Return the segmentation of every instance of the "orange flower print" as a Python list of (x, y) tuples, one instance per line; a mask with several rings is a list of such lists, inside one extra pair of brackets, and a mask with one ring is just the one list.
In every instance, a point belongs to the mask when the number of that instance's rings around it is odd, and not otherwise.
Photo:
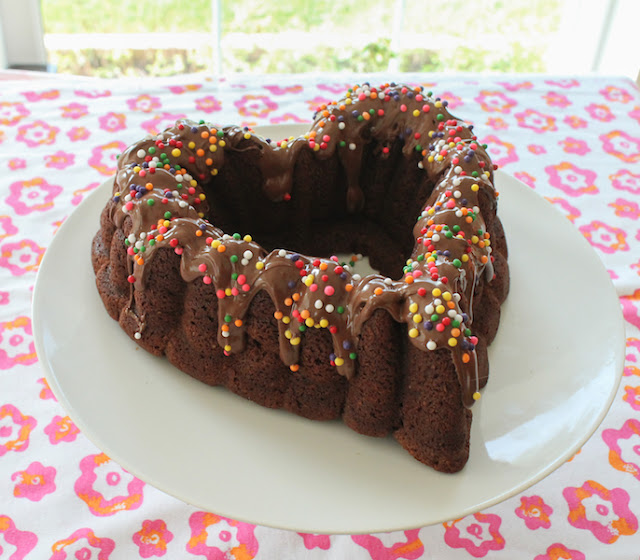
[(521, 497), (521, 504), (515, 511), (516, 515), (525, 521), (527, 528), (533, 530), (541, 528), (549, 528), (551, 524), (549, 517), (552, 513), (553, 509), (545, 503), (541, 496), (535, 496), (527, 497), (525, 496)]
[(618, 198), (615, 202), (609, 203), (608, 207), (612, 207), (615, 211), (615, 214), (620, 217), (629, 218), (635, 220), (640, 219), (640, 207), (637, 203), (632, 201), (628, 201), (624, 199)]
[(44, 377), (37, 380), (38, 383), (42, 385), (42, 387), (39, 393), (39, 399), (46, 400), (51, 399), (55, 401), (56, 399), (46, 379)]
[(49, 440), (52, 445), (56, 445), (62, 442), (69, 442), (74, 441), (80, 432), (69, 416), (63, 417), (56, 415), (48, 425), (44, 429), (45, 434), (49, 437)]
[(278, 116), (271, 117), (270, 122), (274, 124), (279, 124), (289, 122), (301, 123), (305, 123), (309, 122), (307, 119), (299, 117), (298, 115), (291, 113), (285, 113)]
[(560, 94), (556, 92), (551, 91), (546, 94), (542, 96), (548, 106), (555, 107), (564, 108), (571, 105), (571, 101), (564, 95)]
[(447, 106), (448, 110), (452, 111), (464, 104), (460, 97), (450, 92), (446, 91), (440, 93), (439, 96), (443, 101), (447, 101), (448, 105)]
[(390, 533), (374, 535), (354, 535), (351, 537), (354, 542), (367, 550), (373, 560), (412, 560), (421, 558), (424, 552), (424, 546), (419, 536), (419, 529), (414, 529), (405, 531), (402, 537), (396, 533)]
[(153, 556), (161, 557), (165, 555), (167, 550), (167, 544), (173, 539), (173, 535), (167, 528), (164, 520), (145, 520), (142, 524), (142, 528), (133, 535), (133, 541), (139, 548), (139, 553), (142, 558), (149, 558)]
[(634, 194), (640, 194), (640, 174), (635, 174), (625, 169), (623, 169), (609, 176), (613, 187), (620, 190), (625, 190)]
[(573, 197), (589, 194), (597, 194), (599, 191), (595, 184), (597, 177), (596, 173), (588, 169), (582, 169), (569, 162), (562, 162), (556, 165), (547, 166), (545, 170), (549, 177), (549, 182), (552, 186), (561, 190), (566, 194)]
[(569, 115), (563, 119), (563, 122), (572, 128), (576, 129), (580, 128), (584, 128), (588, 125), (587, 121), (577, 116), (573, 115)]
[(593, 221), (589, 224), (580, 226), (579, 230), (592, 245), (598, 249), (608, 254), (614, 253), (618, 251), (629, 251), (629, 246), (626, 241), (626, 232), (622, 229), (611, 226), (599, 221)]
[(535, 186), (536, 178), (532, 175), (524, 171), (522, 172), (518, 172), (514, 173), (514, 177), (524, 183), (531, 188), (535, 190)]
[(569, 202), (562, 198), (558, 197), (545, 197), (548, 201), (561, 211), (571, 222), (575, 222), (576, 218), (581, 217), (581, 211), (577, 208), (568, 203)]
[(241, 99), (237, 100), (234, 104), (238, 110), (239, 114), (245, 117), (264, 118), (277, 109), (278, 104), (272, 101), (268, 96), (262, 95), (244, 95)]
[(615, 130), (607, 134), (599, 136), (602, 142), (604, 150), (611, 155), (628, 163), (635, 163), (640, 162), (640, 139), (632, 137), (623, 131)]
[(88, 109), (87, 105), (82, 104), (75, 102), (73, 102), (61, 107), (62, 111), (62, 118), (77, 119), (84, 117), (88, 114)]
[(13, 493), (16, 498), (26, 498), (32, 501), (39, 501), (46, 495), (55, 491), (56, 487), (55, 483), (56, 469), (53, 467), (47, 467), (36, 461), (30, 464), (26, 470), (13, 473), (11, 479), (15, 484)]
[(45, 166), (49, 168), (64, 169), (74, 164), (75, 158), (75, 154), (66, 152), (60, 150), (55, 153), (50, 155), (45, 156)]
[(0, 267), (7, 268), (13, 276), (20, 276), (27, 273), (36, 272), (44, 254), (44, 248), (37, 245), (34, 241), (25, 239), (14, 243), (6, 243), (0, 247)]
[(66, 133), (70, 140), (73, 142), (85, 140), (90, 136), (91, 132), (87, 128), (83, 127), (73, 127)]
[(186, 548), (188, 552), (194, 555), (203, 556), (208, 560), (252, 560), (258, 552), (258, 542), (254, 535), (255, 526), (205, 512), (194, 512), (189, 519), (189, 524), (191, 528), (191, 537), (188, 542)]
[(608, 122), (616, 118), (615, 117), (608, 106), (604, 104), (597, 104), (593, 103), (585, 107), (586, 110), (593, 119), (603, 122)]
[(635, 376), (640, 377), (640, 339), (631, 337), (626, 340), (627, 353), (625, 358), (626, 362), (626, 366), (624, 370), (624, 377)]
[(124, 150), (126, 146), (122, 141), (113, 141), (103, 145), (95, 147), (92, 151), (92, 155), (88, 162), (90, 166), (97, 170), (100, 174), (109, 176), (116, 172), (117, 158)]
[(22, 103), (15, 102), (0, 102), (0, 125), (10, 126), (15, 124), (29, 115), (30, 113)]
[(287, 86), (284, 87), (276, 84), (277, 85), (266, 85), (262, 87), (267, 90), (273, 95), (284, 95), (288, 93), (301, 93), (303, 90), (303, 86), (299, 85)]
[(185, 93), (197, 91), (202, 88), (202, 84), (188, 84), (184, 85), (166, 86), (173, 94), (180, 95)]
[(547, 548), (546, 554), (536, 556), (534, 560), (587, 560), (584, 554), (577, 550), (568, 549), (566, 546), (560, 543), (554, 543)]
[(630, 474), (640, 482), (640, 421), (633, 419), (628, 419), (623, 425), (621, 429), (609, 429), (603, 430), (602, 435), (603, 440), (609, 448), (609, 454), (608, 458), (611, 466), (619, 471)]
[(537, 133), (543, 133), (557, 130), (554, 116), (546, 115), (534, 109), (526, 109), (525, 111), (515, 114), (518, 126), (532, 130)]
[(509, 125), (505, 120), (500, 117), (491, 117), (486, 120), (486, 125), (496, 130), (503, 130), (507, 129)]
[(16, 407), (10, 404), (0, 406), (0, 457), (10, 451), (20, 452), (26, 450), (29, 445), (29, 439), (31, 432), (37, 423), (35, 418), (27, 415), (23, 415)]
[(55, 89), (50, 90), (39, 92), (30, 91), (28, 92), (23, 92), (22, 95), (28, 100), (26, 101), (35, 102), (43, 100), (50, 100), (57, 99), (60, 95), (60, 91)]
[(0, 322), (0, 370), (5, 369), (9, 369), (17, 365), (29, 365), (35, 363), (37, 360), (32, 334), (31, 321), (28, 317), (21, 316), (12, 321)]
[(55, 142), (56, 135), (59, 131), (59, 128), (52, 126), (41, 120), (37, 120), (29, 124), (24, 125), (18, 128), (18, 133), (15, 139), (20, 142), (24, 142), (28, 147), (33, 148), (42, 145), (49, 145)]
[(13, 207), (15, 212), (19, 215), (25, 215), (35, 211), (45, 211), (53, 208), (55, 198), (64, 190), (61, 186), (49, 184), (43, 177), (36, 177), (29, 180), (13, 182), (9, 187), (10, 195), (6, 198), (6, 202)]
[(502, 550), (505, 546), (505, 540), (499, 531), (502, 520), (498, 515), (477, 513), (461, 519), (444, 523), (445, 531), (444, 541), (452, 548), (463, 548), (472, 556), (476, 558), (484, 557), (492, 550)]
[(559, 144), (566, 153), (571, 153), (579, 155), (584, 155), (590, 151), (590, 149), (587, 144), (587, 143), (581, 140), (572, 138), (573, 137), (568, 137), (563, 140), (559, 141)]
[(148, 113), (160, 108), (161, 104), (160, 99), (146, 94), (142, 94), (135, 98), (129, 99), (127, 101), (129, 108), (134, 111), (146, 112)]
[(83, 458), (80, 463), (81, 476), (77, 480), (74, 487), (77, 496), (86, 503), (93, 515), (100, 516), (110, 516), (122, 511), (136, 509), (142, 504), (144, 482), (127, 472), (114, 462), (104, 453), (90, 455)]
[(195, 100), (196, 108), (198, 110), (206, 113), (210, 113), (222, 110), (222, 106), (220, 101), (213, 96), (209, 95)]
[(601, 543), (612, 544), (622, 537), (635, 534), (638, 528), (638, 520), (629, 508), (629, 494), (621, 488), (614, 488), (610, 490), (593, 480), (588, 480), (580, 487), (567, 487), (562, 491), (570, 510), (568, 521), (575, 528), (589, 530)]
[(0, 515), (0, 542), (9, 545), (4, 551), (0, 545), (0, 553), (12, 551), (9, 560), (23, 560), (29, 556), (29, 554), (37, 544), (38, 540), (37, 536), (33, 533), (28, 531), (22, 531), (17, 528), (12, 519), (4, 515)]
[(482, 90), (475, 100), (485, 112), (490, 112), (509, 113), (513, 107), (517, 106), (517, 102), (500, 91)]
[(629, 404), (635, 410), (640, 411), (640, 386), (635, 387), (631, 386), (624, 386), (625, 393), (622, 399)]
[(487, 150), (491, 157), (493, 162), (498, 166), (503, 167), (508, 164), (517, 162), (519, 159), (513, 144), (501, 141), (498, 137), (491, 135), (486, 137), (482, 140), (483, 144), (487, 144), (488, 146)]
[(48, 560), (70, 560), (74, 559), (85, 560), (109, 560), (111, 553), (115, 547), (115, 543), (112, 539), (106, 538), (98, 538), (90, 528), (82, 528), (71, 534), (68, 538), (57, 541), (51, 547), (54, 554)]

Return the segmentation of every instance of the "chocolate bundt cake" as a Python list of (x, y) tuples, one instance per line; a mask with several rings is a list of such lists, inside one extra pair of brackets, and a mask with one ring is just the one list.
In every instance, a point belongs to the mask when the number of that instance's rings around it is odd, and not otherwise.
[[(371, 436), (392, 435), (416, 459), (442, 472), (459, 472), (468, 459), (472, 407), (488, 377), (487, 345), (494, 339), (509, 283), (506, 240), (498, 216), (491, 160), (469, 126), (448, 112), (447, 103), (418, 87), (362, 84), (349, 89), (342, 100), (319, 107), (308, 134), (275, 142), (252, 133), (251, 129), (180, 120), (172, 128), (129, 147), (119, 159), (112, 197), (107, 203), (91, 251), (97, 286), (107, 311), (140, 346), (155, 355), (164, 355), (179, 369), (209, 385), (221, 385), (254, 402), (320, 421), (341, 418), (352, 430)], [(366, 254), (377, 273), (361, 277), (335, 254)]]

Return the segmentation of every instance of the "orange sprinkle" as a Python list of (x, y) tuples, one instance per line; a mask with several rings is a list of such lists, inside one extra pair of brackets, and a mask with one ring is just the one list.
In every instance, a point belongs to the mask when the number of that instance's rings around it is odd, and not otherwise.
[(468, 353), (464, 353), (462, 356), (462, 359), (463, 363), (468, 363), (470, 360), (470, 355)]
[(196, 152), (196, 154), (200, 157), (204, 156), (205, 153), (204, 150), (200, 149), (199, 148)]
[(211, 158), (207, 158), (205, 161), (205, 163), (207, 166), (211, 166), (213, 164), (213, 160)]
[(467, 223), (471, 223), (473, 222), (473, 218), (471, 216), (467, 216), (465, 219), (465, 220)]
[(212, 144), (216, 144), (217, 142), (217, 137), (213, 136), (209, 137), (209, 143)]
[(294, 301), (290, 298), (286, 298), (284, 301), (285, 305), (287, 306), (291, 306), (293, 302)]
[(224, 332), (228, 332), (230, 329), (228, 325), (227, 324), (223, 324), (221, 327), (221, 330)]
[(298, 364), (294, 364), (290, 366), (290, 370), (293, 372), (297, 372), (299, 370), (299, 366)]
[(457, 328), (453, 328), (451, 331), (451, 335), (454, 337), (459, 337), (461, 333), (459, 329)]
[(300, 298), (300, 294), (298, 293), (296, 293), (292, 295), (293, 302), (294, 301), (298, 302)]
[(405, 282), (408, 284), (410, 284), (414, 282), (414, 277), (410, 275), (405, 278)]
[(237, 319), (234, 323), (235, 326), (237, 327), (241, 327), (243, 325), (243, 321), (241, 319)]
[(307, 319), (310, 315), (310, 314), (309, 310), (305, 310), (307, 309), (300, 311), (300, 315), (303, 319)]
[[(276, 311), (274, 314), (274, 318), (277, 320), (279, 320), (283, 317), (283, 313), (280, 311)], [(286, 299), (285, 302), (286, 304)]]
[(201, 133), (201, 137), (206, 139), (207, 138), (209, 137), (209, 132), (207, 131), (202, 131)]
[(453, 301), (449, 301), (448, 303), (447, 301), (447, 305), (450, 309), (454, 309), (455, 307), (455, 303)]
[(149, 182), (145, 186), (146, 189), (150, 191), (153, 189), (153, 184)]
[(218, 246), (217, 249), (218, 252), (222, 253), (226, 251), (226, 246), (222, 244)]
[(346, 109), (346, 105), (342, 104), (339, 106), (339, 110), (341, 111), (345, 111)]
[(156, 241), (160, 242), (164, 240), (164, 236), (161, 234), (160, 234), (155, 237)]
[(327, 270), (328, 266), (328, 264), (324, 262), (322, 262), (319, 267), (321, 271), (322, 270), (323, 271)]
[(374, 294), (379, 296), (380, 295), (383, 293), (383, 289), (379, 287), (374, 290)]
[(195, 235), (199, 237), (201, 237), (203, 234), (202, 230), (196, 230)]
[(345, 290), (346, 292), (350, 292), (352, 291), (354, 286), (352, 284), (349, 284), (345, 285)]
[(485, 255), (483, 255), (480, 260), (481, 260), (482, 263), (485, 264), (488, 262), (488, 257)]

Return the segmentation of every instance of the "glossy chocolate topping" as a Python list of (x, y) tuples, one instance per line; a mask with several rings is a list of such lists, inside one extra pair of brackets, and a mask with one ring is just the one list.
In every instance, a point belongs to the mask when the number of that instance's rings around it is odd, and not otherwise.
[[(477, 340), (471, 333), (473, 292), (483, 274), (492, 279), (490, 238), (480, 211), (479, 196), (484, 190), (495, 199), (491, 161), (483, 147), (477, 143), (470, 127), (449, 114), (446, 103), (417, 88), (389, 84), (375, 88), (367, 84), (352, 87), (343, 99), (319, 108), (308, 134), (274, 143), (239, 127), (222, 127), (182, 120), (173, 127), (128, 148), (119, 160), (110, 217), (119, 228), (129, 216), (131, 223), (126, 245), (132, 264), (130, 279), (132, 290), (144, 290), (147, 266), (159, 248), (170, 248), (181, 256), (181, 274), (186, 282), (206, 282), (218, 296), (219, 343), (228, 355), (244, 351), (244, 318), (254, 295), (264, 289), (273, 300), (280, 331), (280, 358), (295, 371), (305, 329), (329, 328), (335, 352), (326, 358), (345, 376), (355, 375), (360, 330), (376, 309), (386, 309), (397, 322), (405, 323), (410, 342), (426, 352), (445, 347), (451, 351), (462, 389), (464, 405), (469, 406), (480, 396), (475, 349)], [(412, 228), (416, 244), (399, 280), (376, 274), (360, 277), (336, 259), (305, 256), (284, 249), (268, 252), (248, 236), (226, 234), (207, 220), (208, 204), (204, 187), (223, 168), (228, 151), (258, 150), (264, 193), (270, 200), (286, 202), (292, 191), (294, 165), (303, 150), (311, 150), (318, 159), (338, 157), (347, 179), (346, 206), (351, 213), (359, 213), (365, 202), (359, 180), (365, 146), (372, 141), (382, 147), (378, 156), (382, 159), (400, 138), (404, 157), (413, 159), (436, 185)], [(144, 336), (144, 317), (140, 318), (140, 336)]]

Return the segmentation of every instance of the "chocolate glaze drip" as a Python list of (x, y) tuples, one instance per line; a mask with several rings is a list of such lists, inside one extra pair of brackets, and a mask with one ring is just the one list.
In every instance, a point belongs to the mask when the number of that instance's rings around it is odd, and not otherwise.
[[(350, 89), (342, 100), (319, 108), (309, 132), (301, 137), (272, 143), (239, 126), (221, 127), (183, 120), (167, 130), (128, 148), (118, 161), (111, 218), (119, 228), (129, 216), (132, 232), (125, 243), (133, 264), (130, 280), (134, 290), (144, 290), (147, 267), (158, 249), (170, 247), (181, 256), (181, 274), (186, 282), (204, 281), (218, 294), (219, 343), (227, 354), (244, 351), (244, 319), (253, 297), (264, 289), (274, 302), (280, 333), (280, 355), (284, 363), (296, 368), (301, 340), (307, 328), (329, 328), (335, 352), (329, 359), (345, 377), (354, 375), (359, 335), (363, 326), (376, 309), (386, 309), (396, 321), (406, 324), (410, 342), (425, 351), (450, 348), (462, 389), (464, 404), (469, 407), (480, 394), (474, 339), (471, 333), (473, 292), (483, 272), (492, 279), (490, 240), (479, 207), (480, 192), (487, 191), (495, 198), (490, 159), (467, 125), (450, 115), (445, 103), (418, 88), (387, 84), (376, 89), (366, 84)], [(274, 201), (286, 200), (292, 190), (294, 164), (302, 150), (312, 150), (319, 159), (338, 156), (347, 178), (346, 207), (355, 214), (364, 206), (364, 194), (359, 182), (365, 144), (375, 142), (382, 147), (379, 157), (386, 157), (387, 148), (402, 139), (404, 157), (412, 158), (436, 184), (412, 230), (416, 242), (401, 279), (393, 280), (377, 274), (361, 278), (334, 258), (314, 258), (282, 249), (268, 252), (248, 236), (226, 234), (205, 219), (208, 206), (203, 186), (224, 167), (226, 151), (258, 150), (265, 196)]]

